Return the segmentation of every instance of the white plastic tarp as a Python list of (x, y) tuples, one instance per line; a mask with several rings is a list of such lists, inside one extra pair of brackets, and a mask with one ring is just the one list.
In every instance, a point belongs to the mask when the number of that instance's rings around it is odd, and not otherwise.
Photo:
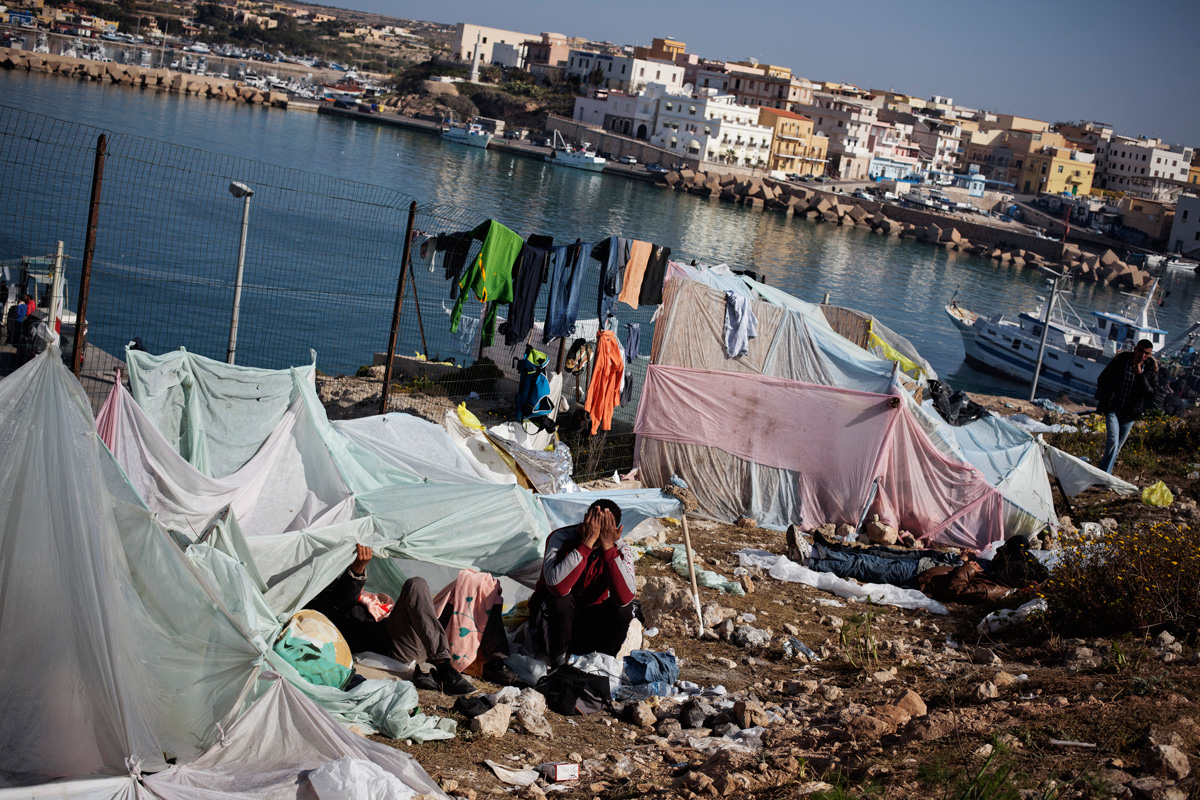
[[(125, 354), (131, 393), (156, 428), (181, 456), (206, 476), (223, 477), (236, 471), (249, 461), (278, 426), (295, 398), (293, 376), (290, 370), (269, 370), (228, 364), (191, 353), (183, 349), (156, 356), (146, 352), (127, 348)], [(315, 380), (315, 351), (312, 365), (296, 368), (296, 375), (311, 388)]]
[(133, 763), (146, 770), (163, 767), (163, 752), (191, 758), (218, 735), (216, 725), (240, 711), (241, 698), (256, 673), (259, 653), (165, 535), (125, 481), (95, 433), (88, 399), (53, 347), (0, 382), (0, 437), (6, 457), (0, 463), (0, 514), (7, 522), (0, 534), (0, 672), (12, 685), (0, 695), (0, 785), (40, 783), (57, 778), (128, 774)]
[(301, 397), (294, 401), (257, 453), (237, 471), (220, 479), (205, 475), (180, 456), (120, 384), (115, 385), (97, 418), (97, 425), (104, 440), (138, 493), (166, 527), (194, 540), (229, 506), (245, 529), (259, 533), (272, 533), (333, 524), (354, 517), (352, 496), (321, 439)]
[(598, 499), (609, 499), (616, 503), (622, 510), (622, 525), (626, 532), (632, 531), (640, 522), (648, 518), (679, 517), (683, 507), (678, 499), (657, 489), (643, 489), (623, 490), (585, 491), (538, 496), (552, 530), (580, 523), (588, 507)]
[(1073, 497), (1093, 486), (1103, 486), (1123, 495), (1130, 495), (1138, 493), (1138, 487), (1104, 471), (1072, 455), (1045, 443), (1039, 438), (1039, 443), (1042, 448), (1046, 467), (1061, 483), (1068, 496)]
[[(410, 755), (355, 735), (333, 721), (289, 683), (266, 672), (263, 679), (271, 684), (253, 706), (227, 730), (221, 741), (196, 760), (143, 778), (147, 790), (160, 800), (222, 800), (226, 798), (256, 798), (260, 800), (295, 800), (299, 798), (354, 798), (370, 780), (379, 792), (367, 796), (405, 799), (416, 794), (447, 797)], [(354, 761), (356, 769), (346, 769), (345, 758)]]
[(888, 584), (862, 584), (841, 578), (831, 573), (818, 572), (799, 565), (784, 556), (754, 549), (744, 549), (737, 552), (741, 566), (761, 569), (777, 580), (799, 583), (843, 597), (869, 603), (913, 609), (923, 609), (936, 614), (944, 615), (948, 613), (947, 607), (918, 591)]

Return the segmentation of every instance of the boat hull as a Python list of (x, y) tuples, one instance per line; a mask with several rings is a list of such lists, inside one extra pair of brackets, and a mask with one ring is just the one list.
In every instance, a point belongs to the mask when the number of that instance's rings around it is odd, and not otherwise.
[[(962, 337), (966, 358), (976, 365), (1027, 384), (1031, 383), (1036, 367), (1039, 342), (1001, 329), (1016, 326), (1003, 325), (978, 317), (972, 323), (948, 310), (951, 320)], [(1106, 364), (1094, 359), (1083, 357), (1047, 344), (1038, 381), (1038, 389), (1062, 393), (1072, 397), (1089, 401), (1095, 396), (1097, 379)]]
[(444, 140), (479, 148), (487, 148), (493, 138), (491, 134), (485, 133), (467, 133), (455, 128), (443, 130), (442, 137)]
[(595, 172), (599, 172), (603, 170), (607, 163), (605, 159), (596, 158), (588, 156), (578, 156), (569, 153), (565, 154), (558, 152), (548, 155), (548, 160), (557, 165), (585, 171)]

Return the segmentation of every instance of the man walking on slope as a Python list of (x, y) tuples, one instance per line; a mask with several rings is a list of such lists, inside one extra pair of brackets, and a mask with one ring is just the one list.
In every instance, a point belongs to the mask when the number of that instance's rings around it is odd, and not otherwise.
[(1125, 442), (1134, 423), (1138, 420), (1155, 397), (1158, 386), (1157, 364), (1152, 356), (1153, 344), (1149, 339), (1139, 340), (1135, 350), (1118, 353), (1104, 369), (1097, 382), (1097, 412), (1106, 415), (1106, 446), (1098, 468), (1112, 474), (1118, 455)]
[(531, 616), (526, 644), (556, 667), (565, 662), (568, 655), (600, 652), (615, 656), (622, 646), (634, 615), (635, 579), (632, 551), (622, 537), (621, 510), (613, 501), (602, 498), (589, 507), (581, 524), (556, 529), (547, 540), (541, 576), (529, 604)]

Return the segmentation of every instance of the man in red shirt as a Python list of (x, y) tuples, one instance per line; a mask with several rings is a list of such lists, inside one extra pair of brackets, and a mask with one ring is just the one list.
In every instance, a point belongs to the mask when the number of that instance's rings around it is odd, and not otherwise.
[(589, 507), (581, 524), (555, 530), (547, 540), (541, 576), (530, 602), (529, 644), (541, 656), (546, 656), (552, 668), (565, 663), (569, 654), (604, 653), (615, 656), (622, 646), (634, 615), (635, 581), (632, 552), (622, 537), (621, 510), (612, 500), (600, 499)]

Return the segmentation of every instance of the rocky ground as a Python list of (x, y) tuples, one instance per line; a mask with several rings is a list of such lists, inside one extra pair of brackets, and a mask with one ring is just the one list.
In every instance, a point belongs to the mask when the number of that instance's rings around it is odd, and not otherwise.
[[(681, 664), (681, 679), (725, 694), (615, 705), (614, 711), (567, 718), (545, 710), (541, 697), (531, 692), (474, 723), (454, 710), (454, 698), (422, 691), (423, 710), (460, 721), (457, 739), (418, 745), (382, 740), (415, 756), (449, 794), (474, 800), (486, 797), (793, 797), (1150, 798), (1162, 800), (1200, 796), (1200, 784), (1190, 770), (1200, 767), (1200, 656), (1196, 638), (1063, 639), (1034, 622), (991, 637), (975, 626), (991, 609), (1016, 606), (1031, 596), (1023, 593), (994, 606), (951, 606), (948, 616), (850, 602), (801, 585), (777, 581), (753, 569), (739, 576), (736, 551), (746, 547), (784, 553), (782, 533), (696, 520), (691, 525), (693, 543), (706, 568), (744, 584), (744, 597), (701, 588), (707, 632), (701, 637), (684, 579), (672, 570), (668, 550), (651, 548), (637, 565), (647, 627), (659, 629), (646, 647), (674, 650)], [(1073, 499), (1074, 521), (1200, 520), (1193, 502), (1200, 496), (1200, 482), (1173, 473), (1163, 476), (1177, 493), (1174, 508), (1159, 509), (1097, 490)], [(319, 389), (332, 418), (376, 412), (379, 384), (369, 379), (320, 377)], [(525, 788), (502, 783), (488, 762), (517, 771), (554, 761), (579, 764), (580, 780), (555, 784), (540, 778)], [(436, 421), (460, 399), (409, 391), (393, 395), (392, 406)], [(1080, 405), (1059, 416), (1017, 399), (975, 395), (975, 399), (1003, 414), (1026, 413), (1038, 420), (1079, 422)], [(660, 535), (665, 542), (681, 542), (680, 527), (669, 525)], [(812, 649), (813, 659), (796, 652), (793, 639)], [(1147, 484), (1157, 475), (1124, 475)], [(471, 409), (486, 414), (488, 404), (475, 401)]]

